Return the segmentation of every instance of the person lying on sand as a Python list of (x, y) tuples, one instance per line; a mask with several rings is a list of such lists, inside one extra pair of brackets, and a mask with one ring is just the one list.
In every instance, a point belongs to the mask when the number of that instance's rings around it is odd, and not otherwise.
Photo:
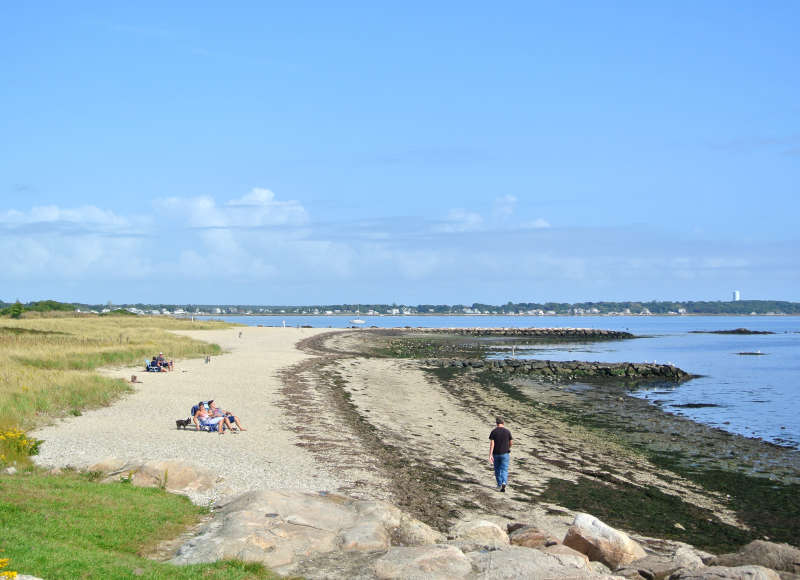
[(215, 403), (214, 400), (209, 400), (209, 412), (212, 417), (225, 417), (229, 422), (229, 426), (232, 421), (240, 431), (247, 430), (241, 426), (238, 418), (229, 411), (220, 409)]
[(199, 430), (200, 427), (208, 427), (212, 430), (217, 430), (220, 435), (224, 435), (226, 426), (229, 430), (233, 428), (227, 417), (223, 416), (214, 417), (210, 414), (208, 405), (200, 403), (194, 417)]

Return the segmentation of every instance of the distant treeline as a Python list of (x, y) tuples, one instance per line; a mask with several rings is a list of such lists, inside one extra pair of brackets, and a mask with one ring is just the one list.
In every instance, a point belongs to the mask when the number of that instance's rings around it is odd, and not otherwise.
[(233, 305), (211, 304), (144, 304), (98, 305), (60, 302), (49, 300), (24, 303), (8, 303), (0, 300), (0, 315), (18, 317), (25, 312), (67, 312), (76, 310), (101, 312), (111, 310), (108, 314), (127, 314), (125, 309), (130, 308), (147, 313), (165, 310), (170, 313), (181, 310), (187, 314), (201, 313), (222, 314), (323, 314), (330, 312), (336, 314), (350, 314), (358, 311), (362, 314), (374, 313), (385, 314), (528, 314), (628, 314), (728, 314), (800, 314), (800, 302), (763, 300), (721, 301), (647, 301), (559, 303), (510, 302), (500, 305), (477, 303), (469, 304), (421, 304), (417, 305), (393, 304), (363, 304), (293, 305)]
[[(18, 301), (14, 303), (7, 303), (0, 300), (0, 316), (9, 316), (15, 318), (19, 318), (24, 312), (37, 312), (41, 313), (56, 312), (74, 312), (83, 306), (83, 310), (91, 309), (86, 305), (80, 305), (69, 303), (64, 303), (51, 300), (45, 300), (43, 301), (37, 301), (24, 304)], [(122, 308), (119, 308), (106, 314), (125, 315), (135, 315)]]

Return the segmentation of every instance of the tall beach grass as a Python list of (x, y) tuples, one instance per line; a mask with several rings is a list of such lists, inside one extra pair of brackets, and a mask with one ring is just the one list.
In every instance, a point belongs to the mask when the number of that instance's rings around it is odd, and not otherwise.
[(220, 353), (219, 347), (174, 334), (170, 330), (209, 329), (224, 328), (226, 324), (217, 322), (196, 322), (168, 318), (118, 317), (60, 317), (14, 319), (0, 318), (0, 430), (16, 428), (27, 430), (68, 414), (79, 414), (86, 409), (106, 405), (132, 388), (125, 381), (112, 379), (96, 373), (97, 368), (106, 365), (144, 365), (144, 360), (162, 351), (172, 360)]

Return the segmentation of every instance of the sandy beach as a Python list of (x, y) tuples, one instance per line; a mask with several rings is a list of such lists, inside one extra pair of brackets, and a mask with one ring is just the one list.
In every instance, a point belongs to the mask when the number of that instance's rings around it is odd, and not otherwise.
[[(388, 500), (434, 527), (445, 529), (461, 518), (478, 515), (499, 522), (528, 521), (555, 534), (563, 534), (575, 515), (570, 510), (540, 500), (539, 495), (552, 478), (575, 482), (581, 477), (608, 477), (608, 466), (614, 466), (613, 477), (638, 486), (652, 486), (713, 511), (722, 520), (736, 525), (736, 518), (720, 499), (626, 451), (613, 442), (551, 418), (531, 420), (529, 406), (496, 390), (477, 389), (455, 381), (439, 381), (417, 361), (367, 356), (366, 351), (378, 335), (367, 331), (332, 331), (325, 329), (248, 327), (214, 331), (185, 332), (193, 338), (219, 344), (226, 352), (207, 364), (201, 359), (176, 361), (174, 373), (146, 373), (130, 368), (104, 369), (110, 375), (128, 379), (132, 373), (140, 377), (135, 392), (109, 406), (63, 420), (32, 434), (45, 441), (36, 462), (48, 466), (85, 468), (108, 457), (130, 460), (180, 460), (212, 470), (220, 480), (213, 492), (191, 498), (202, 504), (250, 490), (276, 488), (338, 491), (354, 497)], [(187, 417), (193, 402), (212, 398), (237, 414), (248, 431), (226, 435), (175, 429), (175, 419)], [(488, 457), (488, 434), (498, 413), (503, 414), (515, 437), (509, 494), (497, 494)]]
[[(277, 372), (308, 357), (294, 347), (297, 341), (321, 332), (320, 330), (287, 328), (238, 328), (219, 331), (198, 331), (182, 333), (196, 339), (219, 344), (227, 353), (206, 364), (203, 359), (175, 361), (175, 371), (166, 373), (145, 373), (140, 367), (103, 369), (104, 374), (129, 380), (134, 373), (140, 382), (134, 385), (135, 392), (104, 408), (84, 412), (82, 416), (67, 418), (32, 434), (46, 441), (35, 461), (47, 466), (85, 468), (107, 457), (135, 460), (178, 460), (197, 464), (218, 474), (222, 480), (212, 496), (194, 496), (193, 500), (201, 504), (222, 495), (262, 488), (282, 488), (312, 490), (337, 489), (344, 481), (320, 464), (300, 446), (293, 421), (280, 406), (281, 381)], [(183, 431), (176, 428), (175, 420), (188, 417), (192, 405), (198, 401), (215, 399), (221, 407), (236, 413), (247, 430), (239, 434), (196, 432), (192, 426)]]

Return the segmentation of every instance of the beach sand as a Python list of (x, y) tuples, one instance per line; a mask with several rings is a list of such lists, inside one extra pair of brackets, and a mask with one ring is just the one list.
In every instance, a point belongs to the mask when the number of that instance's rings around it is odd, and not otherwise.
[[(107, 457), (129, 460), (181, 460), (209, 469), (224, 479), (212, 495), (197, 495), (191, 498), (198, 503), (253, 489), (279, 488), (313, 490), (331, 490), (339, 488), (344, 482), (340, 477), (316, 462), (312, 455), (300, 447), (293, 419), (279, 405), (281, 386), (277, 371), (308, 358), (294, 347), (297, 341), (323, 331), (317, 329), (277, 328), (236, 328), (217, 331), (190, 331), (181, 333), (196, 339), (218, 344), (228, 353), (212, 358), (208, 365), (203, 359), (176, 360), (174, 372), (146, 373), (140, 368), (112, 368), (102, 370), (104, 374), (129, 380), (134, 373), (140, 382), (134, 385), (135, 392), (115, 402), (112, 406), (84, 412), (81, 416), (67, 418), (31, 434), (44, 441), (36, 463), (49, 466), (85, 468)], [(175, 420), (188, 417), (193, 403), (214, 398), (221, 408), (233, 411), (247, 430), (239, 434), (196, 432), (193, 426), (183, 430), (176, 429)]]
[[(582, 476), (608, 477), (608, 466), (614, 466), (615, 477), (638, 486), (653, 486), (716, 512), (725, 522), (736, 523), (736, 517), (711, 495), (592, 433), (543, 415), (531, 420), (531, 407), (496, 389), (485, 389), (455, 380), (440, 382), (417, 361), (368, 356), (367, 350), (379, 335), (368, 330), (336, 331), (321, 329), (242, 327), (217, 331), (184, 332), (191, 338), (217, 343), (227, 352), (206, 364), (202, 359), (177, 361), (173, 373), (146, 373), (130, 368), (104, 369), (105, 373), (126, 379), (135, 373), (142, 381), (133, 393), (105, 408), (85, 412), (32, 433), (45, 441), (36, 462), (48, 466), (85, 468), (109, 456), (127, 460), (179, 460), (205, 467), (218, 475), (221, 483), (210, 493), (191, 496), (199, 504), (251, 490), (277, 488), (338, 491), (357, 498), (384, 499), (442, 531), (461, 519), (477, 516), (498, 522), (525, 521), (561, 537), (575, 516), (570, 510), (542, 502), (538, 496), (552, 478), (575, 482)], [(226, 435), (175, 429), (175, 420), (187, 417), (192, 403), (209, 398), (237, 414), (248, 431)], [(488, 454), (488, 436), (496, 413), (503, 414), (515, 437), (508, 494), (497, 493)]]

